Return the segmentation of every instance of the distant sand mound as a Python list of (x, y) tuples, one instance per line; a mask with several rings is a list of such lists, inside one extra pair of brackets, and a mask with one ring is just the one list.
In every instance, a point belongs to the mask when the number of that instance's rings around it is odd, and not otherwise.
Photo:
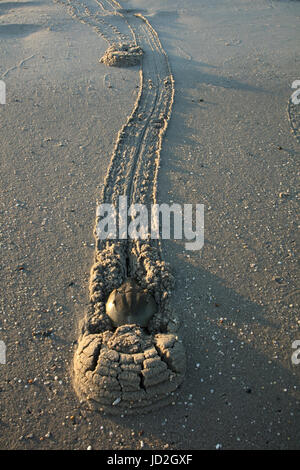
[(143, 55), (143, 50), (138, 46), (134, 44), (114, 44), (109, 47), (103, 56), (100, 60), (100, 62), (108, 66), (125, 67), (135, 66), (140, 63)]

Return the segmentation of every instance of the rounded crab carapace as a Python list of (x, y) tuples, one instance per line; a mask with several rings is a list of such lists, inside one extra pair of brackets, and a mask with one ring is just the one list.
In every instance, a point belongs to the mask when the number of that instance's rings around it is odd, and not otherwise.
[(157, 305), (152, 295), (148, 291), (141, 288), (132, 278), (128, 278), (118, 289), (114, 289), (109, 296), (106, 305), (106, 312), (115, 327), (127, 324), (135, 324), (141, 327), (147, 327), (148, 323), (152, 317), (157, 311)]

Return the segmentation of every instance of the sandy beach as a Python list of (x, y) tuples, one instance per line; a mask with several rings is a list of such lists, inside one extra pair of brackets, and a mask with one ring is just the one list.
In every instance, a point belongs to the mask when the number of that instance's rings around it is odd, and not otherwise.
[[(152, 60), (145, 33), (151, 31), (145, 20), (140, 30), (138, 13), (144, 17), (158, 36), (174, 77), (174, 103), (169, 82), (165, 83), (169, 101), (165, 107), (165, 135), (156, 118), (154, 136), (135, 127), (151, 144), (160, 133), (163, 138), (157, 180), (139, 173), (131, 191), (138, 202), (141, 183), (153, 195), (153, 183), (158, 203), (205, 204), (205, 242), (199, 251), (186, 251), (184, 240), (162, 240), (162, 252), (176, 281), (169, 301), (174, 315), (180, 322), (178, 334), (186, 353), (186, 376), (173, 393), (171, 403), (147, 414), (110, 413), (90, 410), (84, 399), (81, 403), (73, 387), (73, 359), (80, 341), (80, 328), (89, 306), (90, 271), (95, 259), (94, 227), (97, 202), (105, 187), (117, 194), (116, 178), (106, 178), (119, 135), (141, 94), (141, 66), (110, 67), (98, 61), (106, 52), (110, 20), (124, 33), (121, 18), (102, 9), (98, 1), (0, 1), (0, 80), (6, 84), (6, 104), (0, 104), (1, 278), (0, 340), (6, 345), (6, 364), (0, 364), (0, 449), (171, 449), (300, 449), (300, 364), (292, 361), (293, 343), (300, 340), (298, 241), (298, 200), (300, 104), (291, 103), (292, 83), (299, 79), (299, 29), (300, 7), (299, 1), (255, 0), (123, 0), (121, 13), (135, 28), (145, 50), (144, 75), (148, 82), (165, 73), (165, 64)], [(150, 109), (153, 90), (151, 85), (142, 99)], [(124, 138), (134, 149), (133, 131)], [(143, 159), (134, 166), (143, 169)]]

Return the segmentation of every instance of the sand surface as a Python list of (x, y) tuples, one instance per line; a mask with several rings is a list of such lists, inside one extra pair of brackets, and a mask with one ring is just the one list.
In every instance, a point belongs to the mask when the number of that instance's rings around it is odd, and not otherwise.
[[(71, 16), (63, 5), (46, 1), (0, 2), (0, 79), (6, 82), (8, 103), (0, 105), (1, 175), (1, 296), (0, 338), (7, 345), (7, 365), (0, 365), (0, 445), (2, 449), (127, 449), (193, 449), (214, 448), (220, 443), (224, 449), (299, 448), (299, 365), (291, 364), (292, 342), (299, 339), (299, 285), (297, 281), (297, 177), (299, 108), (288, 106), (294, 80), (299, 79), (299, 2), (256, 0), (207, 1), (135, 0), (123, 1), (123, 6), (142, 13), (156, 30), (168, 55), (175, 80), (175, 99), (172, 115), (163, 145), (158, 185), (159, 202), (205, 203), (205, 246), (200, 252), (187, 252), (182, 241), (163, 242), (164, 253), (177, 280), (171, 303), (181, 321), (180, 335), (187, 351), (187, 374), (171, 405), (150, 415), (112, 418), (100, 413), (91, 412), (79, 403), (72, 386), (70, 370), (78, 336), (78, 324), (87, 309), (89, 273), (94, 254), (93, 230), (97, 198), (101, 191), (118, 132), (130, 114), (138, 95), (139, 68), (108, 68), (98, 62), (108, 46), (91, 25), (81, 23)], [(86, 0), (92, 10), (98, 5)]]

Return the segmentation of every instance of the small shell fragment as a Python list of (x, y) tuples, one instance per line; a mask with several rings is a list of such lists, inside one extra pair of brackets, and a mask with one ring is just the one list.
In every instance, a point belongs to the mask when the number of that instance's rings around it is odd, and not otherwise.
[(119, 398), (115, 399), (113, 403), (112, 402), (112, 406), (114, 406), (118, 405), (121, 401), (121, 397), (117, 397)]

